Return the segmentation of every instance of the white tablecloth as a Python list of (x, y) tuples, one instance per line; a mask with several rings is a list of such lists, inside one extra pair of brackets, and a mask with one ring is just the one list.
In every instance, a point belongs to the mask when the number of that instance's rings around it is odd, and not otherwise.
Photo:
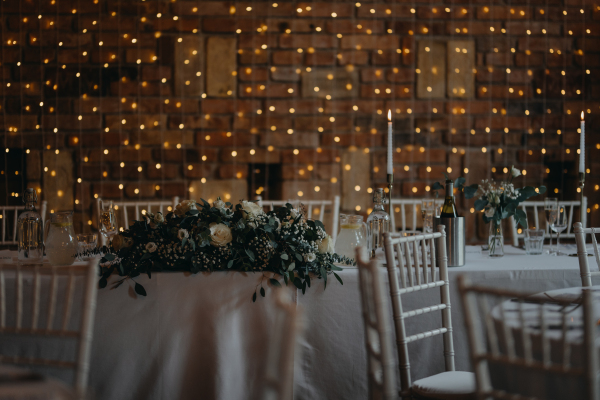
[[(274, 297), (266, 283), (267, 296), (252, 303), (251, 296), (262, 275), (233, 272), (218, 272), (210, 274), (159, 273), (135, 278), (146, 287), (148, 297), (137, 299), (132, 287), (123, 286), (114, 290), (104, 289), (99, 291), (91, 365), (91, 386), (98, 399), (252, 399), (258, 397), (269, 338), (270, 311)], [(315, 281), (305, 295), (298, 293), (297, 302), (303, 307), (307, 326), (295, 375), (294, 397), (298, 399), (363, 399), (367, 397), (366, 360), (364, 345), (357, 272), (356, 268), (348, 268), (338, 274), (345, 280), (343, 287), (331, 275), (326, 291), (321, 281)], [(483, 254), (467, 253), (467, 266), (450, 269), (452, 311), (457, 369), (469, 370), (467, 341), (455, 278), (462, 273), (468, 273), (473, 282), (531, 292), (536, 292), (580, 285), (577, 257), (526, 256), (523, 250), (507, 247), (505, 257), (492, 259)], [(413, 380), (443, 371), (441, 338), (437, 337), (418, 342), (410, 347)], [(416, 317), (408, 322), (409, 333), (424, 330), (441, 319), (437, 314)], [(420, 298), (405, 298), (405, 309), (411, 309)], [(436, 291), (421, 297), (433, 302), (439, 298)]]

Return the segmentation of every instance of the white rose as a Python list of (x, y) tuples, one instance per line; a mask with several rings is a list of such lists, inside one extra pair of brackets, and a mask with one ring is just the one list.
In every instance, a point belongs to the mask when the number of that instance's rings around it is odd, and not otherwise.
[(281, 229), (281, 224), (282, 226), (281, 222), (277, 216), (272, 216), (272, 218), (276, 221), (277, 225), (276, 231), (279, 232)]
[(188, 211), (197, 209), (196, 208), (196, 201), (194, 200), (184, 200), (177, 205), (174, 211), (175, 214), (179, 216), (184, 216)]
[(185, 229), (180, 229), (178, 232), (178, 237), (181, 241), (182, 240), (189, 237), (189, 234), (187, 230)]
[(318, 244), (318, 249), (319, 253), (323, 254), (324, 253), (330, 253), (330, 254), (334, 253), (334, 245), (332, 237), (330, 235), (326, 235), (321, 241), (319, 245)]
[(163, 223), (164, 221), (164, 217), (162, 213), (160, 212), (159, 212), (154, 215), (154, 223)]
[(264, 212), (261, 206), (260, 207), (257, 203), (246, 201), (242, 201), (241, 206), (242, 204), (242, 210), (245, 211), (244, 214), (244, 218), (248, 220), (252, 220), (256, 218), (258, 216), (263, 214)]
[(304, 255), (304, 261), (308, 262), (312, 262), (316, 259), (316, 255), (313, 253), (309, 253)]
[(294, 219), (296, 219), (299, 214), (298, 210), (296, 209), (291, 209), (290, 214), (290, 216)]
[(216, 201), (213, 202), (213, 207), (219, 209), (225, 208), (225, 202), (221, 200), (220, 196)]
[(154, 242), (150, 242), (146, 244), (145, 249), (150, 253), (152, 253), (156, 251), (157, 250), (157, 246)]
[(513, 178), (515, 178), (521, 175), (521, 171), (513, 166), (511, 166), (511, 174)]
[(488, 207), (490, 208), (486, 208), (485, 213), (484, 213), (487, 218), (492, 218), (494, 216), (495, 212), (496, 211), (494, 207)]
[(211, 245), (219, 247), (224, 247), (232, 241), (232, 234), (230, 228), (224, 224), (214, 222), (209, 225), (211, 237)]

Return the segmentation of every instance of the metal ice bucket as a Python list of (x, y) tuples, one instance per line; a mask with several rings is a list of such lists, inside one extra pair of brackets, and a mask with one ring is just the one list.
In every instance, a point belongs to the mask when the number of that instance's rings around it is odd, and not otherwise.
[(435, 227), (439, 225), (444, 225), (446, 234), (446, 242), (448, 262), (448, 267), (459, 267), (465, 265), (465, 221), (464, 217), (448, 218), (434, 217), (434, 231), (438, 231)]

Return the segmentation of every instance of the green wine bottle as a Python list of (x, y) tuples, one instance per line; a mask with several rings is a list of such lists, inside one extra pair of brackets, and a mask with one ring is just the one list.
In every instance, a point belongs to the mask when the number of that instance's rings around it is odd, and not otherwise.
[(453, 190), (453, 182), (450, 180), (446, 180), (446, 191), (444, 204), (443, 204), (440, 216), (442, 218), (454, 218), (458, 217), (458, 213), (457, 213), (454, 199)]

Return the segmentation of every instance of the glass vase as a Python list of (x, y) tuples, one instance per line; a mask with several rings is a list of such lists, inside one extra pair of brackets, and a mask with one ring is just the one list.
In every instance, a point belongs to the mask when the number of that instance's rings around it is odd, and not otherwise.
[(492, 220), (490, 222), (489, 237), (488, 241), (489, 249), (489, 253), (490, 257), (502, 257), (504, 254), (504, 241), (501, 220)]

